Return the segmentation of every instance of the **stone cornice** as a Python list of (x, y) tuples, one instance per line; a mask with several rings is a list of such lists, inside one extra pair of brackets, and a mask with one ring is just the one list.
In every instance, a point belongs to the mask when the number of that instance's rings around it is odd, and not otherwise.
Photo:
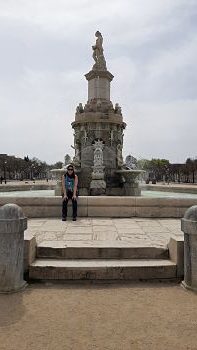
[(110, 81), (112, 81), (114, 77), (110, 72), (106, 70), (107, 71), (102, 70), (104, 71), (96, 70), (92, 70), (90, 71), (86, 74), (85, 75), (85, 76), (88, 81), (95, 78), (99, 77), (102, 78), (106, 78)]
[(101, 123), (106, 124), (106, 123), (110, 124), (121, 125), (125, 130), (126, 126), (126, 123), (122, 121), (122, 116), (110, 117), (101, 117), (97, 116), (93, 115), (95, 116), (85, 116), (81, 117), (81, 116), (75, 119), (75, 121), (71, 123), (72, 127), (74, 127), (78, 125), (81, 125), (91, 123)]

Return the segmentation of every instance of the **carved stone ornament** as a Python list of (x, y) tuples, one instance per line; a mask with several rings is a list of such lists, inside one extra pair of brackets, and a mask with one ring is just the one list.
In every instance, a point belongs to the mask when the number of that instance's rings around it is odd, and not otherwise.
[(104, 146), (103, 141), (98, 140), (97, 142), (96, 140), (93, 146), (94, 150), (94, 168), (96, 168), (100, 166), (103, 166), (103, 148)]

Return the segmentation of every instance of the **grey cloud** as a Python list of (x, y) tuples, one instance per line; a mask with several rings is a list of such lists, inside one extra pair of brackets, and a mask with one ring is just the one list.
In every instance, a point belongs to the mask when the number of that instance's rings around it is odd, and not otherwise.
[(95, 30), (100, 29), (104, 36), (104, 46), (108, 69), (115, 75), (111, 90), (112, 102), (119, 102), (122, 107), (125, 120), (128, 124), (125, 134), (124, 154), (132, 152), (141, 157), (168, 157), (171, 161), (185, 160), (186, 156), (196, 156), (196, 114), (197, 110), (196, 97), (197, 86), (196, 63), (197, 58), (196, 31), (196, 3), (191, 0), (157, 0), (107, 1), (94, 2), (86, 0), (65, 1), (61, 0), (15, 1), (7, 0), (0, 8), (1, 23), (0, 28), (1, 61), (0, 70), (0, 104), (1, 126), (0, 148), (2, 152), (19, 155), (28, 154), (50, 162), (63, 159), (65, 153), (72, 153), (71, 145), (73, 141), (71, 124), (73, 120), (76, 106), (79, 102), (85, 103), (87, 99), (87, 83), (84, 77), (93, 64), (91, 46), (95, 40), (94, 35)]

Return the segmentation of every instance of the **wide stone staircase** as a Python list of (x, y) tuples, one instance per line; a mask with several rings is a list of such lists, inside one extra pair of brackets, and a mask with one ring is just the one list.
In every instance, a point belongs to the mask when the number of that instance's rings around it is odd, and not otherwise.
[(110, 242), (104, 241), (83, 241), (85, 242), (72, 241), (68, 242), (64, 241), (44, 241), (38, 244), (36, 248), (36, 257), (29, 267), (29, 279), (32, 280), (138, 280), (161, 279), (174, 279), (179, 278), (180, 272), (177, 268), (177, 245), (175, 241), (170, 246), (163, 248), (158, 247), (134, 246), (131, 244), (119, 241)]

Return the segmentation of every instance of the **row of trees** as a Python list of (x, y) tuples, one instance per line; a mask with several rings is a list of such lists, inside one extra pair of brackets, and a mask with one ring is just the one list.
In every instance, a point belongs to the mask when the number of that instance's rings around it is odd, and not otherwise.
[(50, 170), (54, 168), (61, 168), (64, 162), (58, 162), (54, 164), (50, 165), (42, 161), (35, 157), (31, 159), (27, 156), (23, 158), (12, 156), (5, 154), (0, 154), (0, 176), (1, 180), (17, 180), (30, 179), (28, 180), (51, 178)]
[(137, 162), (137, 167), (146, 171), (146, 176), (148, 180), (153, 181), (153, 180), (160, 181), (166, 181), (166, 182), (170, 181), (174, 182), (195, 183), (197, 182), (197, 158), (195, 159), (188, 158), (184, 164), (170, 164), (169, 160), (163, 159), (153, 159), (149, 160), (145, 159), (139, 160)]
[[(146, 179), (153, 181), (167, 181), (191, 183), (197, 183), (197, 158), (195, 159), (188, 158), (184, 164), (171, 164), (169, 160), (163, 159), (154, 159), (154, 158), (150, 160), (146, 159), (136, 160), (136, 164), (137, 168), (142, 169), (146, 171)], [(0, 154), (0, 179), (7, 179), (11, 180), (15, 179), (19, 180), (28, 179), (38, 179), (51, 178), (50, 170), (56, 168), (62, 168), (64, 162), (60, 162), (60, 161), (50, 165), (42, 161), (35, 157), (31, 159), (27, 156), (23, 158), (13, 156), (9, 156), (6, 154)], [(67, 154), (65, 157), (65, 165), (71, 162), (71, 157)]]

